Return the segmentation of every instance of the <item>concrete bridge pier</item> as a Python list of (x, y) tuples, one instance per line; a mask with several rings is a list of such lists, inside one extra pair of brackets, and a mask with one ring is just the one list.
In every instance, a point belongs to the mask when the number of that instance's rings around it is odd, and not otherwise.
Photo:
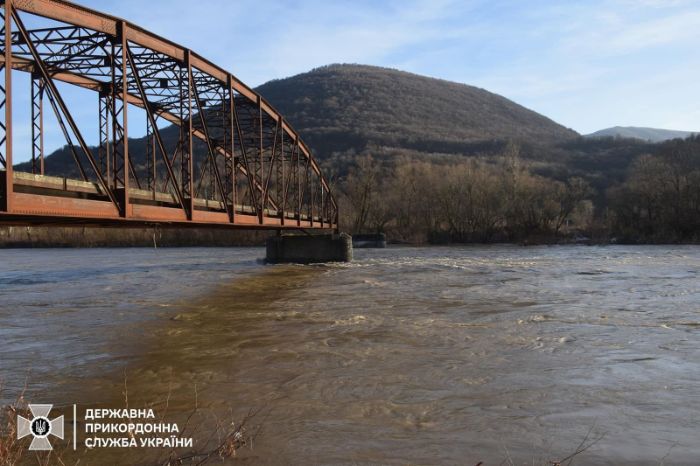
[(348, 262), (352, 261), (353, 253), (352, 237), (344, 232), (339, 234), (309, 235), (282, 235), (269, 237), (266, 242), (266, 263), (301, 263)]

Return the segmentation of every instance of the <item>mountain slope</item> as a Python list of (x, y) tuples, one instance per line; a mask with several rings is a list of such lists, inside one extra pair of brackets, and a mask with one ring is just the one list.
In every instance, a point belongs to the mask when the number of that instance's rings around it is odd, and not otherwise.
[(681, 131), (641, 127), (623, 127), (617, 126), (598, 131), (585, 136), (590, 138), (613, 137), (633, 139), (638, 139), (653, 142), (662, 142), (668, 140), (680, 138), (684, 139), (695, 133), (685, 131)]
[[(536, 144), (557, 144), (577, 139), (577, 133), (503, 97), (479, 88), (390, 69), (360, 65), (329, 65), (295, 76), (266, 83), (256, 89), (275, 106), (301, 135), (319, 159), (326, 159), (335, 153), (350, 155), (379, 147), (391, 153), (452, 154), (499, 153), (507, 139)], [(46, 158), (47, 173), (72, 177), (79, 176), (68, 147), (63, 147)], [(130, 151), (139, 171), (144, 169), (139, 163), (145, 151), (145, 138), (132, 139)], [(174, 147), (178, 133), (172, 126), (162, 131), (165, 147)], [(29, 171), (30, 165), (26, 163), (18, 165), (18, 170)], [(198, 142), (198, 150), (204, 150), (202, 144)], [(345, 164), (353, 159), (345, 157)]]
[(577, 133), (550, 120), (503, 97), (479, 88), (390, 69), (360, 65), (330, 65), (285, 79), (271, 81), (255, 89), (282, 113), (321, 158), (332, 152), (350, 149), (361, 151), (367, 146), (391, 147), (431, 152), (461, 153), (470, 151), (472, 145), (490, 141), (513, 139), (528, 142), (559, 142), (576, 137)]

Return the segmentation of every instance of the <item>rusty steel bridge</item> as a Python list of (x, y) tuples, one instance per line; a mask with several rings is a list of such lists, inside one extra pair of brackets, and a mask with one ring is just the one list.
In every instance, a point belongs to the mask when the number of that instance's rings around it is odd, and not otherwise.
[[(181, 226), (282, 229), (338, 229), (338, 206), (324, 175), (299, 135), (267, 101), (228, 72), (194, 52), (121, 19), (62, 0), (6, 0), (1, 2), (0, 103), (0, 224), (43, 225), (74, 223), (119, 226), (155, 224)], [(13, 75), (28, 73), (30, 83), (31, 153), (29, 168), (18, 172), (13, 165)], [(50, 112), (61, 131), (78, 175), (66, 178), (65, 173), (47, 173), (44, 161), (44, 112)], [(94, 121), (99, 123), (99, 145), (90, 146), (75, 114), (91, 103), (81, 102), (80, 109), (72, 108), (61, 92), (67, 84), (94, 91)], [(137, 150), (133, 141), (131, 151), (129, 133), (146, 137)], [(132, 114), (137, 110), (145, 117), (137, 128)], [(165, 138), (165, 129), (178, 136)], [(28, 99), (16, 99), (15, 105)]]

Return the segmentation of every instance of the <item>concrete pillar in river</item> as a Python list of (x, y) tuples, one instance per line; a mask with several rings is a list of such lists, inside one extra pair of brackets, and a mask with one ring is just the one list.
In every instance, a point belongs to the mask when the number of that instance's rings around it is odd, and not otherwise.
[(352, 262), (353, 252), (352, 237), (344, 232), (339, 234), (313, 235), (287, 235), (268, 237), (266, 244), (266, 261), (270, 263), (311, 263), (334, 262)]

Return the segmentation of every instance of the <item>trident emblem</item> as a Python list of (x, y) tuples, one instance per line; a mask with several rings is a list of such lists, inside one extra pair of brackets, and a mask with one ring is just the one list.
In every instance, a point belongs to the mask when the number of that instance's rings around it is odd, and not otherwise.
[(60, 416), (50, 421), (48, 417), (53, 405), (48, 404), (29, 404), (29, 408), (33, 417), (31, 420), (18, 415), (17, 424), (17, 438), (21, 439), (29, 435), (34, 437), (30, 445), (29, 450), (41, 451), (52, 450), (51, 444), (48, 438), (51, 435), (63, 440), (64, 436), (64, 416)]

